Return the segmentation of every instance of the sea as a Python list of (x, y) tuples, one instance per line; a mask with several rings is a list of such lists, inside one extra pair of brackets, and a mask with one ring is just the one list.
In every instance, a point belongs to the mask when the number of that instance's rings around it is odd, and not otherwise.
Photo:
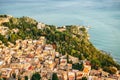
[(107, 52), (119, 63), (120, 63), (120, 0), (0, 0), (0, 14), (7, 14), (16, 17), (28, 16), (37, 20), (37, 21), (58, 26), (71, 25), (79, 25), (90, 26), (89, 32), (90, 36), (90, 40), (93, 44), (94, 46), (100, 50), (103, 50)]

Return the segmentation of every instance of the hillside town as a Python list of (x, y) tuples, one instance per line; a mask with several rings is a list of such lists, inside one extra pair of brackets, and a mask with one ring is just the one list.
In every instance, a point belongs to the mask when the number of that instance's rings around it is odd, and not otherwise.
[[(84, 77), (85, 77), (89, 80), (120, 80), (120, 76), (119, 72), (113, 75), (108, 74), (110, 73), (105, 72), (101, 69), (102, 70), (95, 70), (91, 69), (91, 66), (90, 61), (86, 60), (79, 60), (78, 58), (71, 56), (67, 54), (66, 55), (62, 55), (61, 53), (55, 51), (54, 47), (50, 44), (47, 44), (44, 36), (42, 36), (37, 40), (28, 39), (24, 40), (18, 39), (15, 44), (8, 42), (8, 46), (4, 45), (1, 40), (0, 45), (0, 78), (5, 78), (8, 80), (18, 80), (18, 78), (21, 78), (21, 80), (25, 80), (24, 77), (27, 76), (28, 76), (28, 80), (30, 80), (33, 74), (37, 72), (41, 75), (41, 80), (52, 80), (52, 77), (53, 73), (56, 73), (58, 77), (59, 80), (80, 80)], [(83, 64), (83, 68), (84, 67), (82, 71), (74, 69), (73, 70), (72, 64), (76, 64), (75, 63)], [(73, 62), (71, 63), (67, 62), (69, 61)], [(69, 57), (69, 58), (67, 57), (68, 55)], [(15, 75), (15, 77), (12, 76)]]

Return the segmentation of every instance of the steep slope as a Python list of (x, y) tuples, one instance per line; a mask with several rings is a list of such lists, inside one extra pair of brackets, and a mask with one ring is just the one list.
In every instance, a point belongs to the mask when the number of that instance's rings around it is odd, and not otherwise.
[(118, 67), (116, 68), (120, 69), (120, 65), (117, 64), (110, 55), (95, 48), (89, 40), (89, 34), (87, 32), (86, 28), (83, 26), (79, 26), (73, 25), (61, 27), (57, 27), (53, 25), (48, 25), (43, 23), (39, 23), (35, 20), (31, 18), (27, 17), (16, 18), (12, 17), (9, 20), (9, 22), (5, 22), (1, 24), (3, 26), (7, 26), (9, 29), (9, 33), (5, 35), (1, 35), (0, 33), (0, 40), (7, 45), (7, 43), (8, 41), (13, 43), (18, 39), (27, 39), (25, 38), (38, 39), (40, 35), (41, 36), (45, 36), (47, 40), (47, 43), (49, 43), (53, 44), (54, 48), (62, 54), (69, 54), (73, 56), (77, 57), (81, 60), (87, 59), (91, 61), (92, 68), (97, 69), (102, 68), (110, 73), (111, 67)]

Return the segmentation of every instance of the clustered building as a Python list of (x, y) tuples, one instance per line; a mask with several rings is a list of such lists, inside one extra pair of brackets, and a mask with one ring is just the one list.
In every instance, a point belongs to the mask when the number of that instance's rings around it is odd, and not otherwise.
[[(22, 78), (20, 79), (24, 80), (25, 75), (26, 77), (27, 75), (29, 80), (30, 80), (33, 74), (37, 72), (41, 75), (41, 80), (52, 80), (52, 77), (53, 73), (56, 73), (59, 79), (60, 80), (81, 80), (83, 76), (84, 77), (85, 77), (89, 80), (120, 80), (120, 76), (119, 74), (115, 74), (111, 76), (108, 75), (110, 74), (101, 70), (92, 70), (91, 67), (90, 62), (86, 60), (82, 60), (81, 62), (78, 58), (65, 54), (67, 55), (63, 55), (58, 52), (57, 53), (51, 44), (46, 44), (46, 40), (45, 37), (42, 36), (37, 40), (28, 39), (24, 40), (18, 39), (15, 44), (8, 42), (8, 46), (4, 45), (0, 40), (0, 78), (7, 78), (7, 80), (18, 80), (18, 78)], [(83, 63), (84, 68), (83, 71), (76, 70), (72, 68), (72, 64), (73, 63), (80, 63), (79, 64)], [(0, 34), (5, 35), (8, 33), (8, 27), (0, 26)], [(39, 29), (43, 29), (45, 26), (46, 25), (42, 23), (38, 23), (37, 28)], [(17, 29), (12, 29), (11, 32), (16, 33), (20, 31), (16, 28)], [(4, 19), (0, 20), (0, 24), (4, 22), (8, 22), (8, 19), (6, 20), (7, 19), (3, 20)], [(67, 56), (69, 56), (69, 61), (71, 61), (73, 62), (68, 64), (67, 60)], [(63, 28), (57, 30), (63, 31), (65, 30), (64, 26)], [(17, 75), (16, 76), (14, 79), (13, 75)]]
[[(40, 39), (38, 40), (26, 39), (28, 40), (17, 40), (15, 44), (13, 44), (9, 42), (8, 45), (9, 46), (6, 46), (0, 42), (0, 69), (1, 77), (6, 78), (8, 79), (13, 77), (13, 74), (17, 76), (16, 77), (17, 80), (19, 76), (22, 80), (24, 80), (25, 75), (26, 76), (28, 76), (29, 80), (35, 72), (37, 72), (41, 75), (42, 79), (43, 80), (53, 79), (52, 78), (53, 73), (56, 73), (59, 79), (60, 80), (79, 80), (83, 78), (81, 77), (86, 77), (90, 80), (95, 80), (99, 79), (100, 80), (104, 80), (101, 78), (103, 78), (107, 80), (114, 80), (118, 79), (118, 77), (112, 78), (107, 79), (108, 77), (108, 73), (104, 73), (103, 75), (100, 71), (95, 70), (91, 70), (91, 66), (89, 61), (84, 60), (83, 63), (84, 67), (83, 71), (79, 71), (79, 70), (72, 69), (72, 63), (67, 63), (67, 55), (62, 55), (58, 52), (56, 52), (52, 45), (48, 44), (46, 44), (46, 40), (45, 37), (40, 37)], [(73, 57), (69, 55), (69, 61), (71, 61), (74, 63), (80, 63), (79, 59), (75, 57)], [(100, 73), (102, 75), (103, 77), (100, 77)]]
[(13, 33), (18, 33), (19, 31), (19, 29), (15, 28), (11, 30), (7, 27), (2, 25), (1, 24), (7, 22), (9, 22), (9, 18), (10, 20), (11, 16), (6, 17), (8, 18), (2, 18), (0, 17), (0, 34), (4, 36), (7, 36), (10, 32)]
[(9, 29), (7, 28), (9, 27), (1, 26), (2, 23), (10, 21), (9, 20), (9, 18), (1, 18), (0, 16), (0, 34), (2, 35), (6, 35), (7, 34)]

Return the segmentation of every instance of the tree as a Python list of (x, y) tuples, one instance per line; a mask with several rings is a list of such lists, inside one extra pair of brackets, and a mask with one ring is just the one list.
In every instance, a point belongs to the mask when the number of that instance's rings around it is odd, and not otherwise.
[(24, 80), (28, 80), (28, 76), (23, 77), (26, 79)]
[(109, 72), (111, 74), (115, 74), (117, 71), (118, 70), (114, 67), (104, 67), (103, 70)]
[(82, 80), (87, 80), (87, 78), (86, 77), (82, 77)]
[(3, 18), (6, 17), (4, 18), (8, 17), (5, 13), (4, 15), (0, 15), (1, 18)]
[(81, 64), (79, 63), (74, 63), (76, 64), (72, 64), (72, 68), (74, 69), (81, 70), (82, 71), (84, 67), (82, 62)]
[(52, 80), (59, 80), (57, 74), (55, 73), (53, 73), (52, 78)]
[(69, 55), (67, 53), (67, 63), (69, 63)]
[(14, 72), (12, 75), (13, 78), (16, 78), (16, 74)]
[(18, 76), (18, 80), (21, 80), (21, 78), (22, 77)]
[(83, 55), (83, 53), (79, 53), (79, 57), (78, 55), (79, 60), (84, 60), (85, 58)]
[(0, 78), (0, 80), (5, 80), (2, 78)]
[(32, 76), (31, 80), (41, 80), (41, 77), (39, 73), (34, 73)]
[(93, 69), (97, 69), (98, 71), (99, 67), (101, 67), (100, 62), (101, 61), (96, 60), (98, 59), (94, 59), (92, 60), (91, 61), (92, 67)]
[(0, 41), (1, 41), (6, 44), (7, 44), (7, 39), (5, 38), (6, 37), (0, 34)]

